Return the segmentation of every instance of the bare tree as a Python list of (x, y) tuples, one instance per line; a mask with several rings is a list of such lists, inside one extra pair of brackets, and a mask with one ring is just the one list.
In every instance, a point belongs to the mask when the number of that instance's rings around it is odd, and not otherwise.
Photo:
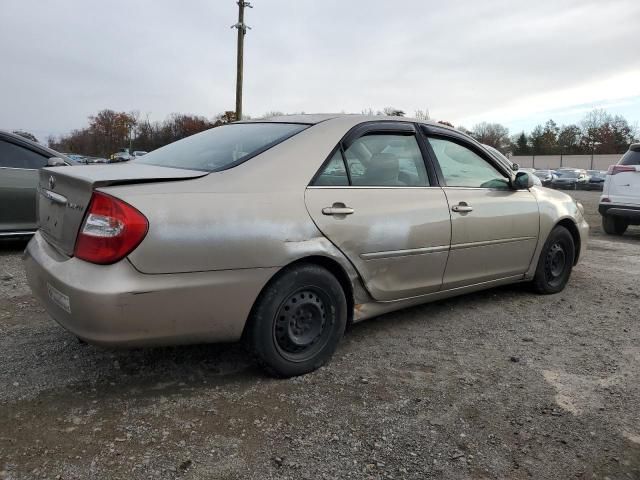
[(398, 116), (402, 117), (405, 116), (405, 112), (402, 110), (392, 107), (385, 107), (383, 110), (383, 114), (389, 116)]
[(14, 130), (13, 132), (14, 134), (22, 137), (32, 141), (38, 143), (38, 141), (36, 137), (31, 133), (23, 130)]
[(428, 109), (423, 110), (419, 109), (414, 112), (414, 117), (417, 119), (422, 121), (431, 119), (430, 118), (429, 111)]
[(473, 129), (472, 136), (481, 143), (492, 146), (504, 153), (510, 149), (510, 142), (508, 129), (502, 125), (497, 123), (491, 123), (483, 122), (474, 126)]

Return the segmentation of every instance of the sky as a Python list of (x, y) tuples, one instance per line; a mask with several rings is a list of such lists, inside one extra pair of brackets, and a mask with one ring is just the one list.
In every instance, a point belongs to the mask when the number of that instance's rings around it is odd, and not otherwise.
[[(503, 123), (514, 133), (530, 129), (552, 117), (559, 124), (578, 122), (594, 106), (625, 116), (632, 122), (640, 122), (640, 50), (638, 46), (640, 0), (412, 0), (253, 0), (244, 20), (250, 27), (245, 40), (244, 114), (260, 116), (267, 112), (356, 112), (393, 106), (413, 115), (416, 110), (428, 110), (432, 118), (470, 127), (482, 121)], [(48, 0), (0, 0), (0, 129), (32, 131), (40, 140), (86, 126), (88, 116), (104, 108), (137, 112), (158, 121), (175, 112), (212, 116), (235, 107), (236, 31), (229, 27), (237, 22), (236, 0)]]

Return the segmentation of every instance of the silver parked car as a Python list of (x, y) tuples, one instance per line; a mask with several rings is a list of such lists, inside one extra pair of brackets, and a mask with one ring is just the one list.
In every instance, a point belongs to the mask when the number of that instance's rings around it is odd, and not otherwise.
[(31, 235), (36, 231), (36, 194), (39, 178), (38, 170), (52, 162), (61, 165), (72, 165), (74, 161), (57, 152), (37, 143), (17, 135), (8, 132), (0, 131), (0, 237), (11, 237)]
[(405, 307), (508, 283), (528, 282), (540, 293), (561, 292), (586, 245), (587, 227), (580, 204), (563, 193), (533, 186), (530, 175), (511, 171), (471, 138), (445, 126), (402, 118), (349, 115), (300, 115), (237, 123), (215, 128), (168, 145), (126, 164), (42, 170), (40, 182), (40, 229), (26, 249), (25, 262), (30, 286), (53, 318), (83, 340), (103, 345), (146, 345), (235, 341), (242, 338), (269, 372), (282, 377), (302, 374), (323, 365), (331, 356), (348, 324)]

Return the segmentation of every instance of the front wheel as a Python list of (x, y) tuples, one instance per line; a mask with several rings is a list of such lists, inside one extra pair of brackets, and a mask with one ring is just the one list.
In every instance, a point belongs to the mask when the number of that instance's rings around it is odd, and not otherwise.
[(628, 227), (628, 223), (624, 219), (608, 215), (604, 215), (602, 218), (602, 223), (603, 229), (607, 234), (614, 235), (623, 235)]
[(290, 377), (304, 374), (319, 368), (331, 358), (345, 330), (347, 319), (347, 304), (345, 294), (338, 280), (325, 268), (315, 265), (300, 265), (286, 270), (266, 287), (257, 300), (247, 327), (246, 341), (249, 349), (264, 369), (270, 374), (277, 377)]
[(564, 226), (556, 226), (549, 235), (542, 249), (532, 285), (535, 291), (542, 294), (551, 294), (560, 292), (564, 289), (570, 277), (575, 257), (575, 244), (571, 234)]

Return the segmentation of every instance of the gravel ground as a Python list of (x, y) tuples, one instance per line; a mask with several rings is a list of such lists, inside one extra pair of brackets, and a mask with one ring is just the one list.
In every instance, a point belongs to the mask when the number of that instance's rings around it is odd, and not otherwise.
[(577, 479), (640, 479), (640, 324), (640, 227), (633, 228), (621, 239), (602, 234), (597, 207), (598, 192), (575, 192), (588, 209), (593, 231), (588, 250), (563, 294), (540, 297), (521, 286), (500, 288), (397, 312), (355, 326), (348, 332), (331, 363), (313, 374), (290, 380), (272, 380), (251, 364), (237, 344), (137, 350), (112, 350), (82, 344), (47, 317), (27, 287), (19, 258), (24, 242), (0, 245), (0, 478), (57, 478), (314, 479), (318, 478)]

